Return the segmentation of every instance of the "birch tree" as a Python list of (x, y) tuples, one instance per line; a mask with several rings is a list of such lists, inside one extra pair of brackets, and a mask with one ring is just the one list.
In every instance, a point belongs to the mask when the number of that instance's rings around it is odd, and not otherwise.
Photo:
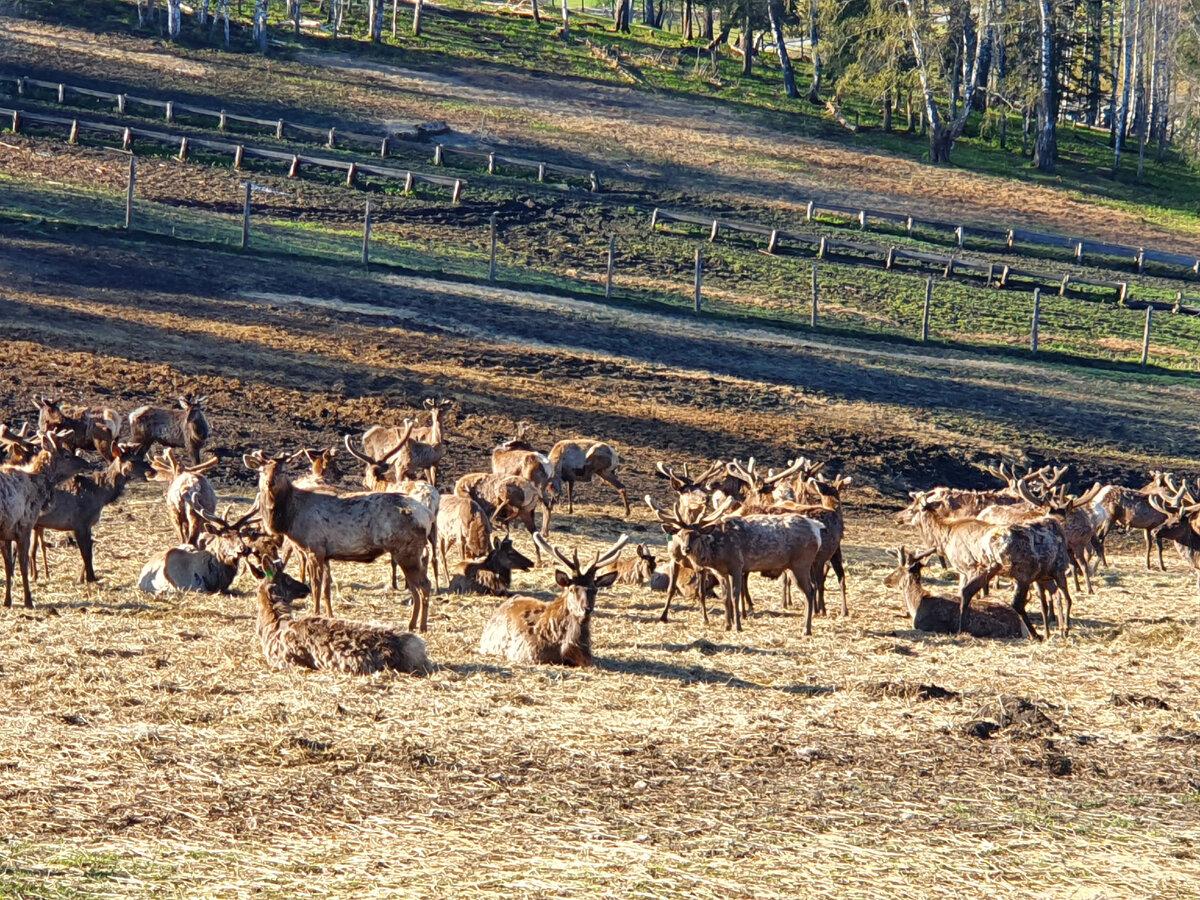
[(1039, 77), (1040, 89), (1037, 107), (1038, 126), (1034, 144), (1033, 164), (1041, 171), (1050, 172), (1054, 171), (1057, 148), (1056, 125), (1058, 116), (1059, 88), (1056, 70), (1053, 10), (1049, 0), (1039, 0), (1039, 36), (1040, 56)]
[(932, 29), (933, 10), (914, 8), (913, 0), (904, 0), (911, 46), (923, 96), (926, 118), (929, 125), (930, 160), (935, 163), (948, 163), (956, 140), (964, 131), (991, 47), (993, 27), (990, 21), (990, 4), (985, 0), (977, 14), (979, 19), (973, 28), (975, 39), (973, 49), (968, 43), (971, 8), (967, 7), (962, 25), (956, 32), (956, 43), (960, 43), (964, 60), (971, 60), (969, 76), (964, 87), (962, 107), (958, 110), (952, 99), (949, 114), (943, 115), (938, 106), (935, 93), (940, 87), (935, 61), (927, 57), (926, 40)]
[(253, 39), (260, 53), (266, 54), (268, 49), (267, 18), (268, 14), (268, 0), (255, 0), (255, 4), (253, 16)]

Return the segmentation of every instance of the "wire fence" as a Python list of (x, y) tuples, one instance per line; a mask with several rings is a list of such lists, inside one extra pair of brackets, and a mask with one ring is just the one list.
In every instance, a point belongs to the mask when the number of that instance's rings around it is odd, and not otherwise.
[[(219, 204), (140, 198), (135, 190), (129, 209), (131, 233), (204, 244), (224, 250), (245, 249), (256, 254), (290, 255), (361, 267), (365, 249), (371, 266), (578, 297), (682, 311), (699, 307), (702, 314), (821, 333), (1030, 352), (1036, 335), (1036, 352), (1193, 372), (1200, 368), (1200, 319), (1156, 311), (1148, 334), (1143, 310), (1038, 292), (1036, 327), (1034, 293), (1003, 292), (957, 280), (874, 270), (837, 262), (768, 256), (751, 248), (703, 244), (700, 249), (700, 284), (697, 292), (697, 241), (682, 234), (564, 236), (549, 222), (483, 218), (476, 224), (438, 223), (430, 203), (377, 192), (370, 194), (370, 225), (365, 204), (360, 213), (316, 208), (297, 211), (297, 191), (277, 188), (247, 172), (238, 194)], [(125, 227), (128, 196), (110, 183), (91, 187), (11, 178), (0, 183), (0, 215), (29, 223), (50, 222), (112, 231)], [(248, 221), (243, 208), (247, 184), (250, 197)]]

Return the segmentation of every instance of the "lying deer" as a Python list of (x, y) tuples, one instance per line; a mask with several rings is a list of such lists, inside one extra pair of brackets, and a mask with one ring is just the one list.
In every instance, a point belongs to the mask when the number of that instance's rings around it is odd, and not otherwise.
[[(900, 591), (915, 629), (923, 632), (953, 634), (959, 631), (959, 601), (935, 596), (922, 586), (921, 571), (927, 559), (936, 553), (936, 549), (930, 549), (914, 555), (902, 547), (892, 552), (900, 565), (883, 580), (886, 586)], [(978, 638), (1011, 638), (1031, 636), (1021, 617), (1012, 607), (994, 603), (983, 603), (971, 608), (963, 618), (961, 630)]]
[(484, 628), (479, 648), (481, 653), (498, 656), (517, 664), (557, 664), (573, 666), (587, 666), (593, 663), (590, 624), (598, 589), (611, 586), (617, 577), (615, 571), (599, 574), (599, 570), (616, 559), (629, 537), (623, 534), (615, 544), (602, 553), (597, 553), (592, 563), (584, 569), (580, 564), (577, 550), (572, 558), (559, 548), (553, 547), (538, 533), (533, 540), (557, 560), (556, 581), (562, 591), (558, 598), (549, 602), (526, 596), (512, 597), (499, 606)]
[(532, 568), (534, 563), (514, 548), (511, 539), (495, 537), (488, 553), (483, 556), (464, 560), (456, 566), (449, 584), (450, 594), (478, 594), (504, 597), (509, 595), (513, 571), (526, 571)]
[(258, 580), (256, 632), (268, 664), (277, 670), (295, 666), (316, 670), (323, 669), (354, 675), (365, 675), (388, 670), (420, 675), (428, 674), (434, 668), (427, 655), (425, 642), (416, 635), (385, 626), (322, 616), (308, 616), (297, 620), (293, 615), (293, 601), (310, 595), (309, 587), (286, 574), (276, 560), (258, 567), (251, 559), (247, 564)]

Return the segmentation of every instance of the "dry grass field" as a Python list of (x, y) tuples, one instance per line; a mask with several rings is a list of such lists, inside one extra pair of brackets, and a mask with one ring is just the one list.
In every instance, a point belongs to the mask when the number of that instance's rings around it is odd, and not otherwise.
[[(588, 671), (511, 667), (474, 652), (494, 600), (436, 597), (427, 641), (438, 672), (425, 679), (268, 671), (253, 637), (253, 582), (244, 573), (231, 596), (150, 598), (135, 590), (141, 562), (171, 541), (160, 485), (140, 485), (103, 519), (97, 556), (100, 587), (78, 587), (76, 550), (52, 547), (53, 579), (36, 587), (37, 609), (0, 612), (0, 897), (372, 897), (1182, 897), (1200, 894), (1200, 710), (1196, 582), (1170, 554), (1167, 573), (1142, 571), (1140, 539), (1119, 542), (1094, 596), (1078, 595), (1072, 636), (1034, 644), (919, 635), (908, 628), (899, 599), (882, 588), (890, 547), (913, 539), (890, 521), (909, 487), (987, 482), (977, 465), (999, 458), (1070, 461), (1079, 477), (1138, 478), (1151, 464), (1195, 468), (1195, 383), (815, 340), (520, 293), (125, 239), (7, 227), (0, 244), (7, 365), (0, 387), (0, 420), (21, 421), (31, 393), (55, 391), (129, 408), (189, 391), (208, 394), (220, 498), (245, 505), (254, 489), (240, 453), (327, 444), (378, 419), (396, 420), (430, 394), (454, 399), (448, 480), (486, 463), (488, 447), (526, 418), (540, 444), (571, 434), (612, 440), (634, 495), (665, 490), (652, 464), (753, 454), (772, 465), (803, 451), (856, 478), (847, 498), (850, 617), (819, 618), (809, 639), (772, 584), (756, 586), (756, 611), (741, 634), (704, 626), (694, 605), (658, 623), (659, 595), (631, 587), (602, 592), (594, 629), (597, 664)], [(555, 515), (554, 542), (593, 549), (623, 533), (661, 548), (665, 539), (643, 506), (624, 522), (614, 497), (590, 486), (574, 516)], [(408, 619), (402, 597), (383, 590), (385, 566), (335, 565), (340, 615), (398, 623)], [(550, 597), (552, 569), (518, 575), (517, 588)]]

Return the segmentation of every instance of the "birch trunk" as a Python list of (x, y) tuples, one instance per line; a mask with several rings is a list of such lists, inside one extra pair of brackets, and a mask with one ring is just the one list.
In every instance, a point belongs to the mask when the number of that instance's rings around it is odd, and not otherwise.
[(810, 4), (809, 29), (809, 38), (812, 60), (812, 80), (808, 96), (809, 102), (816, 104), (820, 102), (820, 94), (822, 71), (822, 64), (820, 55), (819, 40), (818, 8), (817, 0), (811, 0)]
[(768, 0), (768, 11), (770, 24), (777, 49), (787, 98), (797, 98), (798, 94), (793, 67), (787, 49), (783, 29), (783, 20), (784, 12), (782, 0)]
[(1057, 99), (1054, 52), (1053, 15), (1049, 0), (1039, 0), (1040, 32), (1040, 95), (1038, 103), (1038, 130), (1035, 138), (1033, 161), (1035, 168), (1045, 172), (1054, 172), (1057, 146), (1056, 135)]

